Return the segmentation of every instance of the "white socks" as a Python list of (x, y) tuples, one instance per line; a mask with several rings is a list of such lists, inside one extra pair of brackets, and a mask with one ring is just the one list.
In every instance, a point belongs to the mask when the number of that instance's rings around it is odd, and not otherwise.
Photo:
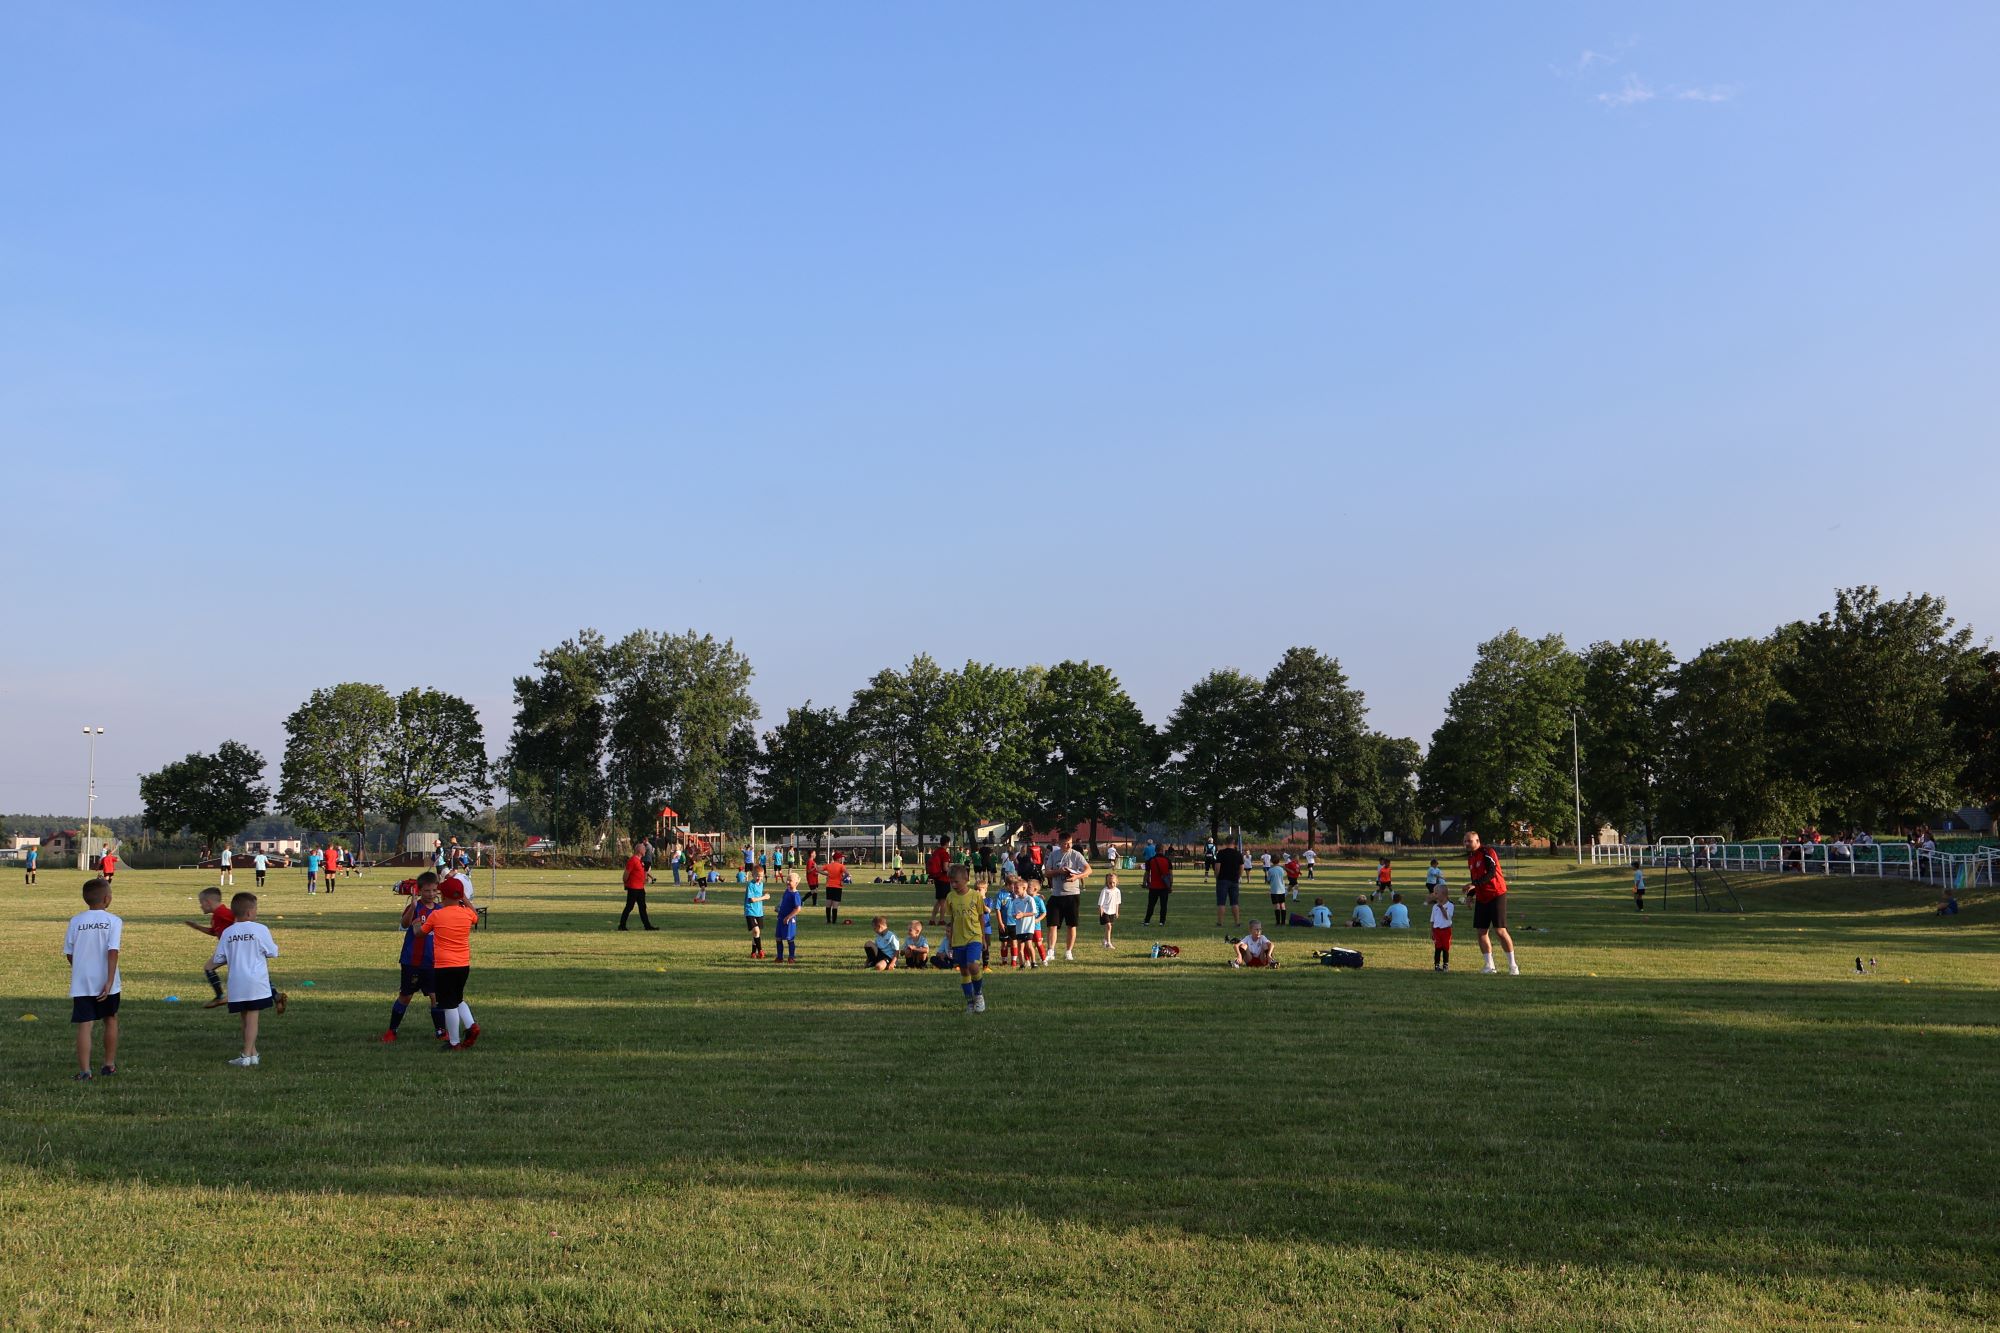
[(454, 1012), (459, 1015), (464, 1026), (468, 1029), (476, 1023), (468, 1004), (462, 1002)]
[(455, 1046), (460, 1045), (462, 1020), (461, 1013), (464, 1006), (462, 1005), (445, 1012), (445, 1019), (449, 1044)]

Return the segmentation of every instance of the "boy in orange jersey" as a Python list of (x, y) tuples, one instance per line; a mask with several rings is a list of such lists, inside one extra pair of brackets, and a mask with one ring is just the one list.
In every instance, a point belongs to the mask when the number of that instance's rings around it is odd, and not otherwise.
[(419, 932), (433, 939), (434, 1002), (444, 1013), (448, 1041), (443, 1050), (460, 1052), (474, 1045), (481, 1031), (464, 999), (470, 964), (470, 936), (477, 923), (476, 913), (464, 900), (463, 885), (455, 878), (444, 880), (440, 886), (441, 905), (416, 924)]

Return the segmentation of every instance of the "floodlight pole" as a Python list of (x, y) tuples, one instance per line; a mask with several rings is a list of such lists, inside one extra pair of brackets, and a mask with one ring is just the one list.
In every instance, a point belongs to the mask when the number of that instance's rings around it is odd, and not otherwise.
[(1580, 747), (1578, 739), (1578, 719), (1576, 710), (1572, 709), (1573, 773), (1573, 792), (1575, 804), (1576, 850), (1578, 867), (1583, 864), (1583, 855), (1580, 788)]
[(86, 819), (79, 838), (78, 853), (78, 870), (89, 870), (87, 842), (90, 838), (94, 819), (95, 784), (94, 779), (94, 748), (96, 738), (104, 733), (104, 727), (87, 725), (82, 728), (88, 739), (88, 777), (86, 811)]

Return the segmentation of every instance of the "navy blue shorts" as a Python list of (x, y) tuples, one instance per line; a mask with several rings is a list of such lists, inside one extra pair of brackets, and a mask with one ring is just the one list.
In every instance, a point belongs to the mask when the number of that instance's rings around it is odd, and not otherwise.
[(1215, 884), (1215, 897), (1217, 907), (1228, 906), (1234, 907), (1239, 905), (1240, 881), (1236, 880), (1216, 879)]
[(119, 1009), (121, 993), (115, 992), (101, 999), (94, 996), (72, 996), (72, 1023), (84, 1023), (114, 1017)]
[(268, 1009), (274, 1004), (274, 997), (269, 994), (259, 999), (239, 1001), (230, 1001), (227, 1006), (228, 1012), (234, 1014), (248, 1011)]
[(401, 964), (400, 969), (399, 993), (403, 995), (433, 995), (435, 991), (434, 970), (430, 965)]

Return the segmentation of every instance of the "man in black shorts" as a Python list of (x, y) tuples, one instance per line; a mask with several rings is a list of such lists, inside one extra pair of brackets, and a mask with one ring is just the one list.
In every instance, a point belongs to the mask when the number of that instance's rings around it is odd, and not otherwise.
[(1474, 925), (1483, 959), (1482, 975), (1496, 973), (1490, 936), (1496, 933), (1505, 951), (1511, 976), (1520, 974), (1512, 939), (1506, 927), (1506, 901), (1507, 887), (1501, 862), (1496, 849), (1482, 845), (1481, 835), (1475, 831), (1467, 831), (1464, 841), (1468, 860), (1469, 896), (1475, 903)]
[(1223, 910), (1225, 906), (1229, 909), (1234, 924), (1240, 925), (1242, 920), (1240, 912), (1240, 883), (1245, 861), (1239, 838), (1233, 838), (1217, 852), (1215, 864), (1215, 892), (1217, 911), (1217, 926), (1223, 925)]
[(930, 924), (939, 924), (944, 921), (945, 901), (951, 892), (951, 874), (950, 837), (945, 834), (926, 859), (926, 874), (931, 881), (934, 892), (934, 905)]
[(1083, 855), (1074, 849), (1074, 837), (1066, 836), (1061, 841), (1061, 849), (1050, 861), (1047, 867), (1049, 889), (1045, 897), (1049, 909), (1048, 928), (1045, 933), (1045, 944), (1052, 962), (1057, 945), (1056, 930), (1067, 930), (1063, 942), (1065, 961), (1074, 961), (1073, 949), (1078, 926), (1082, 886), (1089, 873), (1089, 863)]

